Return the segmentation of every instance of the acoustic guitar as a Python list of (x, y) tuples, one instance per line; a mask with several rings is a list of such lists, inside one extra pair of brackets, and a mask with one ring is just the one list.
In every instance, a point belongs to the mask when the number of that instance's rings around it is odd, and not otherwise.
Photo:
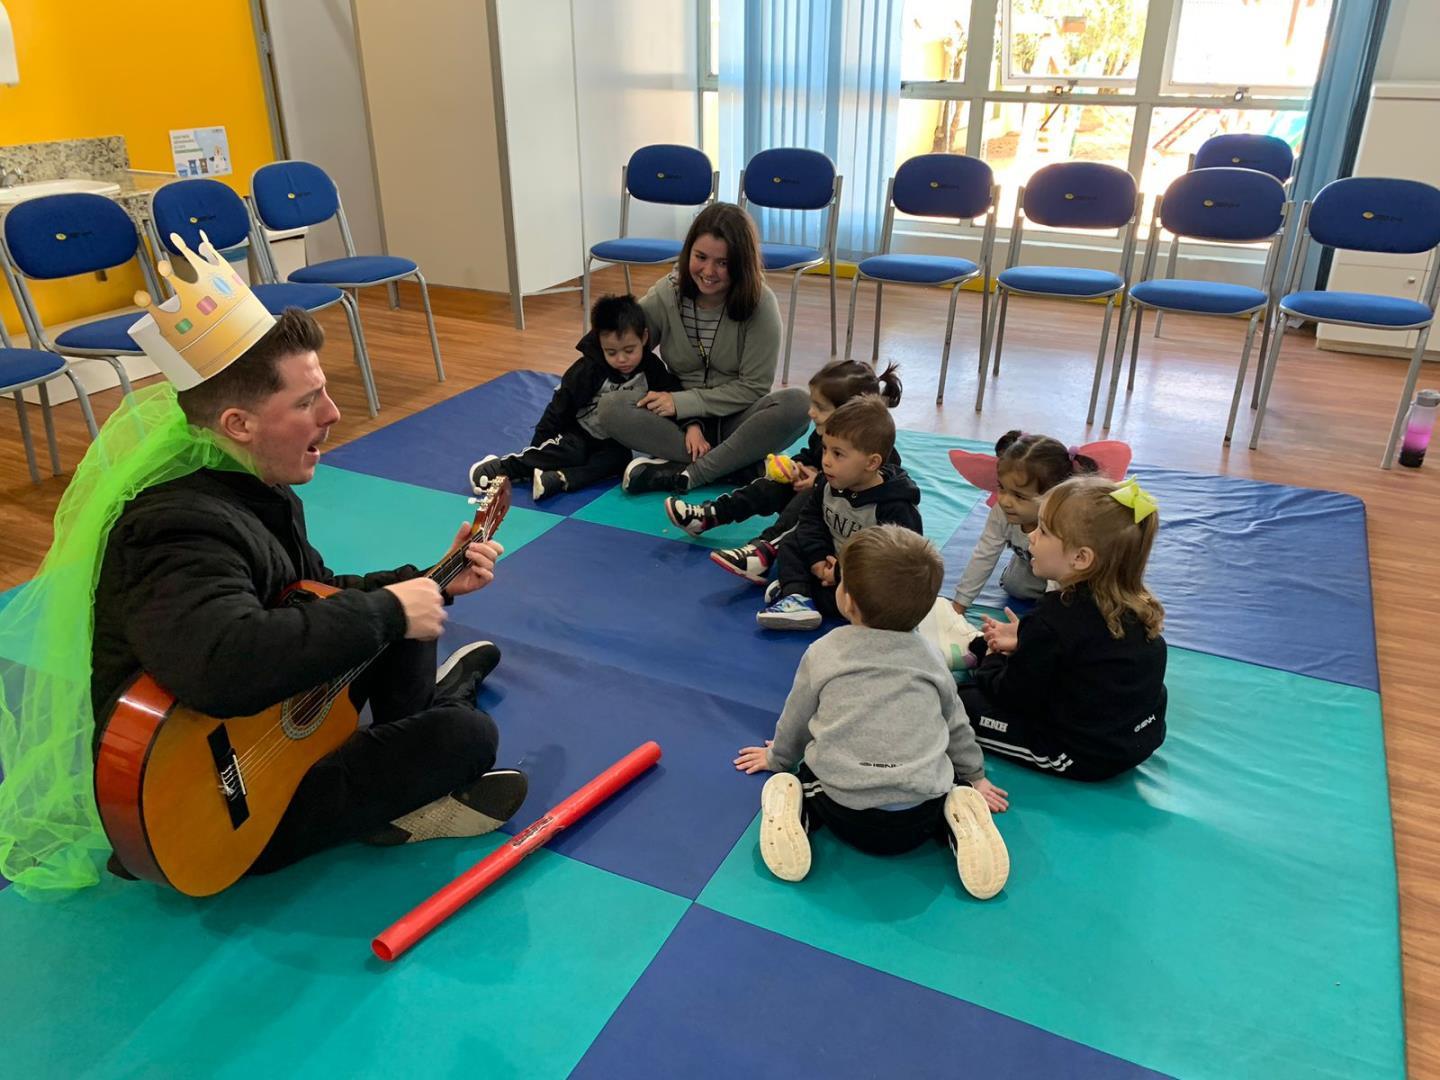
[[(122, 693), (102, 728), (95, 766), (95, 793), (101, 821), (120, 864), (131, 874), (196, 897), (223, 891), (245, 874), (268, 844), (304, 775), (320, 759), (342, 745), (358, 728), (358, 712), (346, 690), (379, 654), (343, 675), (249, 717), (217, 719), (188, 708), (146, 673), (139, 674)], [(468, 543), (492, 538), (510, 506), (510, 480), (499, 477), (479, 499)], [(321, 602), (341, 590), (308, 579), (289, 586), (279, 601), (283, 604)], [(426, 574), (443, 588), (467, 568), (464, 543)]]

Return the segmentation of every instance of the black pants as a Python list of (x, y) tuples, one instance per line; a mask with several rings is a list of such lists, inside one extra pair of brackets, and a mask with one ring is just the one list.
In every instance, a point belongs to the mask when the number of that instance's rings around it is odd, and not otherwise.
[(960, 698), (967, 712), (978, 741), (987, 753), (1001, 755), (1019, 764), (1048, 774), (1081, 781), (1099, 781), (1109, 779), (1139, 765), (1159, 747), (1165, 736), (1165, 698), (1163, 690), (1160, 705), (1152, 719), (1123, 746), (1117, 747), (1114, 757), (1087, 754), (1061, 743), (1032, 719), (996, 707), (976, 685), (963, 685), (958, 688)]
[(273, 837), (250, 872), (267, 874), (327, 848), (371, 835), (388, 823), (475, 780), (494, 765), (499, 738), (495, 722), (472, 701), (436, 699), (436, 643), (407, 640), (393, 643), (351, 687), (353, 701), (370, 704), (373, 722), (313, 766), (303, 778)]
[(564, 472), (567, 490), (574, 491), (591, 484), (620, 476), (633, 457), (630, 449), (613, 440), (596, 438), (578, 427), (514, 454), (502, 456), (499, 467), (502, 473), (517, 482), (529, 482), (535, 469), (544, 471), (559, 470)]
[(758, 516), (779, 515), (778, 520), (761, 532), (755, 539), (774, 545), (786, 534), (792, 530), (798, 521), (809, 492), (795, 493), (792, 486), (761, 477), (717, 498), (714, 502), (717, 524), (730, 524)]
[[(794, 594), (809, 597), (824, 617), (831, 619), (843, 619), (836, 604), (835, 587), (822, 584), (813, 574), (793, 542), (780, 542), (776, 562), (776, 579), (780, 582), (779, 593), (781, 597)], [(836, 572), (838, 581), (838, 562)]]
[(949, 833), (944, 821), (945, 795), (904, 810), (851, 809), (836, 802), (825, 793), (821, 783), (802, 761), (797, 771), (804, 793), (802, 817), (807, 833), (826, 826), (841, 840), (860, 850), (877, 855), (899, 854), (913, 850), (928, 841), (945, 839)]

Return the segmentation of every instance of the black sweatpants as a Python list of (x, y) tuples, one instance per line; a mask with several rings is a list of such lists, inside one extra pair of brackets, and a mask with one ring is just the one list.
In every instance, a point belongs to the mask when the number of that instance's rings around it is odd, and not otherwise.
[(529, 482), (535, 470), (550, 471), (555, 470), (564, 471), (567, 490), (573, 491), (598, 482), (620, 476), (633, 457), (631, 450), (614, 440), (597, 438), (577, 427), (514, 454), (502, 456), (499, 465), (501, 472), (515, 482)]
[(1159, 747), (1165, 736), (1165, 699), (1163, 695), (1153, 722), (1144, 726), (1126, 746), (1118, 747), (1115, 757), (1090, 755), (1063, 748), (1052, 735), (1030, 718), (996, 707), (976, 685), (961, 685), (958, 691), (979, 743), (987, 754), (998, 754), (1027, 767), (1053, 775), (1081, 781), (1099, 781), (1109, 779), (1139, 765)]
[(797, 771), (804, 793), (802, 820), (808, 834), (826, 826), (841, 840), (860, 850), (877, 855), (899, 854), (913, 850), (928, 841), (946, 839), (950, 834), (944, 820), (945, 795), (904, 810), (886, 810), (875, 808), (856, 810), (837, 803), (825, 793), (822, 784), (802, 761)]
[(765, 529), (751, 542), (762, 541), (774, 545), (796, 526), (810, 491), (795, 493), (792, 486), (761, 477), (718, 497), (714, 502), (717, 524), (731, 524), (753, 517), (779, 514), (777, 520)]
[(836, 604), (835, 587), (822, 584), (813, 574), (794, 543), (779, 543), (776, 561), (776, 578), (779, 582), (779, 593), (780, 597), (796, 594), (811, 598), (824, 617), (830, 619), (843, 619)]
[(494, 765), (499, 738), (495, 722), (472, 701), (436, 699), (436, 643), (405, 640), (393, 643), (351, 686), (352, 701), (369, 704), (374, 721), (316, 764), (304, 776), (272, 839), (251, 869), (251, 873), (270, 873), (329, 847), (370, 836), (390, 822), (472, 782)]

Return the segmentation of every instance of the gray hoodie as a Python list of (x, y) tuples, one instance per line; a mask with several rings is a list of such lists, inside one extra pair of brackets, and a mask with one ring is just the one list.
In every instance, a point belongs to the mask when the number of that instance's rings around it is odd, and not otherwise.
[(775, 770), (791, 770), (802, 757), (830, 797), (845, 807), (860, 809), (912, 804), (947, 794), (958, 779), (973, 781), (984, 777), (983, 757), (963, 706), (958, 701), (954, 679), (936, 650), (916, 633), (882, 630), (853, 625), (836, 629), (811, 645), (802, 658), (767, 756)]

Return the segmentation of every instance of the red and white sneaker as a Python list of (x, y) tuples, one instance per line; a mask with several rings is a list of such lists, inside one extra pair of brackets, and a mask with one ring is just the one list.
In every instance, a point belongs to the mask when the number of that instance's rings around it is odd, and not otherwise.
[(769, 545), (762, 542), (753, 542), (739, 547), (714, 551), (709, 555), (712, 562), (731, 573), (759, 585), (766, 585), (775, 554), (774, 549)]

